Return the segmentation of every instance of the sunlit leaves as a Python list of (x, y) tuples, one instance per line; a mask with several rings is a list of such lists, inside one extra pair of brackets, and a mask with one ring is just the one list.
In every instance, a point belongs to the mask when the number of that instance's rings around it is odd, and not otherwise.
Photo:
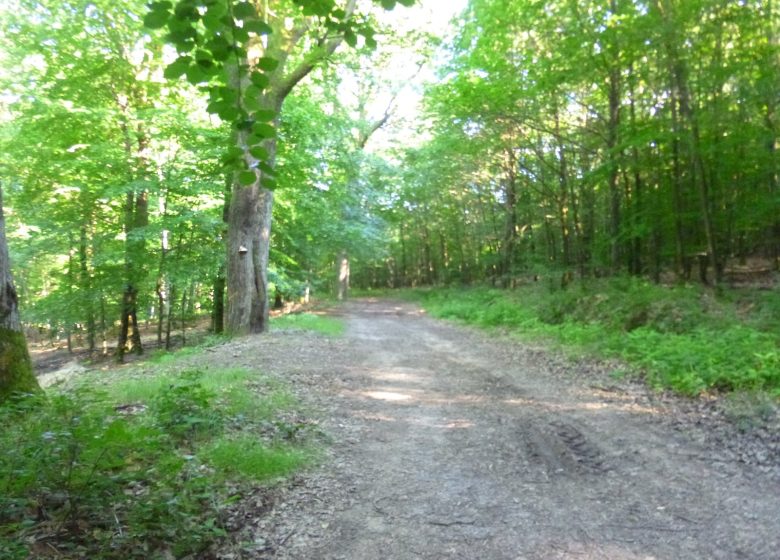
[[(251, 71), (245, 61), (250, 35), (269, 35), (273, 30), (268, 23), (260, 19), (253, 3), (244, 1), (224, 0), (181, 0), (174, 5), (169, 2), (159, 2), (150, 5), (145, 20), (147, 27), (155, 29), (167, 28), (166, 40), (173, 45), (181, 55), (164, 70), (166, 79), (174, 80), (184, 77), (193, 85), (205, 85), (204, 89), (209, 95), (207, 110), (225, 122), (232, 123), (233, 129), (259, 142), (275, 137), (274, 127), (270, 124), (277, 114), (265, 105), (264, 92), (270, 84), (270, 79), (266, 72), (273, 72), (279, 65), (273, 57), (263, 56), (254, 64), (256, 70)], [(249, 181), (250, 170), (245, 169), (243, 150), (236, 153), (236, 146), (231, 146), (223, 159), (226, 165), (237, 169), (240, 178)], [(238, 86), (248, 77), (250, 84)], [(261, 160), (269, 157), (267, 152), (262, 156)]]

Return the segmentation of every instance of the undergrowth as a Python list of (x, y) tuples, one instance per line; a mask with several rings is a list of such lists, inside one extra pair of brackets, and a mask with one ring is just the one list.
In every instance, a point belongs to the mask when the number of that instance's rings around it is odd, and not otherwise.
[(283, 476), (306, 464), (315, 456), (304, 428), (286, 424), (282, 415), (296, 404), (290, 393), (276, 382), (261, 378), (254, 371), (235, 369), (189, 369), (119, 379), (96, 391), (84, 385), (44, 396), (28, 396), (0, 408), (0, 559), (47, 558), (86, 558), (109, 559), (205, 557), (207, 549), (227, 534), (223, 526), (226, 499), (242, 487)]
[(617, 357), (643, 371), (649, 383), (657, 388), (670, 388), (685, 395), (696, 395), (708, 390), (739, 391), (763, 391), (780, 398), (780, 295), (775, 292), (727, 292), (717, 295), (712, 291), (698, 286), (665, 287), (630, 278), (586, 282), (563, 289), (540, 285), (525, 286), (512, 291), (483, 288), (419, 291), (411, 293), (435, 316), (456, 319), (484, 327), (499, 327), (526, 337), (540, 337), (557, 341), (568, 347), (606, 357)]

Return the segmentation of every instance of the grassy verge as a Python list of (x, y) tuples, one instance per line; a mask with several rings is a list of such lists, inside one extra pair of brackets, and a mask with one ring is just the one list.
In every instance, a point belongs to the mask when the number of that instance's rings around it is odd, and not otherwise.
[(30, 397), (0, 409), (0, 533), (0, 558), (87, 558), (110, 559), (201, 557), (227, 534), (223, 526), (227, 502), (241, 495), (242, 489), (283, 477), (311, 462), (315, 454), (306, 426), (285, 419), (295, 416), (295, 400), (281, 384), (245, 369), (163, 369), (158, 365), (152, 373), (114, 372), (96, 389), (84, 386), (50, 392), (47, 397)]
[(460, 320), (484, 327), (500, 327), (523, 336), (557, 341), (567, 347), (606, 357), (617, 357), (642, 370), (651, 385), (694, 396), (708, 390), (743, 391), (763, 391), (780, 398), (780, 295), (775, 292), (728, 292), (716, 297), (711, 291), (692, 286), (664, 287), (633, 279), (617, 279), (609, 281), (594, 281), (573, 286), (565, 290), (536, 285), (523, 287), (511, 292), (482, 288), (421, 291), (411, 293), (435, 316)]
[(344, 323), (339, 319), (318, 314), (310, 313), (292, 313), (272, 319), (271, 325), (273, 329), (295, 329), (310, 330), (332, 336), (340, 336), (344, 331)]

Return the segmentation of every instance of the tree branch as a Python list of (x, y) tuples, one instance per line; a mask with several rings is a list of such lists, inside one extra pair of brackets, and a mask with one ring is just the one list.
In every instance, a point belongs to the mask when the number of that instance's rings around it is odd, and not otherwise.
[[(303, 61), (286, 76), (281, 81), (275, 93), (276, 102), (280, 105), (298, 83), (304, 78), (321, 62), (333, 54), (343, 40), (343, 36), (339, 36), (326, 42), (321, 46), (315, 49), (309, 56), (305, 56)], [(346, 15), (345, 19), (349, 19), (354, 12), (356, 6), (357, 0), (349, 0), (345, 8)]]

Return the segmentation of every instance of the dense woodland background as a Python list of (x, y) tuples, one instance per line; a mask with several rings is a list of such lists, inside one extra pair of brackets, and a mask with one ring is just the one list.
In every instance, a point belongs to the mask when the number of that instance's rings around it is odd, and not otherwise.
[[(546, 277), (567, 283), (571, 278), (630, 274), (662, 282), (693, 281), (713, 284), (766, 280), (780, 257), (780, 199), (777, 116), (780, 87), (780, 8), (774, 0), (655, 0), (565, 1), (471, 0), (455, 23), (456, 35), (443, 43), (426, 33), (392, 30), (379, 9), (370, 14), (379, 41), (354, 34), (289, 94), (279, 116), (275, 178), (267, 185), (275, 191), (268, 294), (275, 303), (338, 290), (338, 269), (348, 258), (353, 287), (374, 288), (487, 282), (505, 288)], [(177, 322), (210, 313), (215, 331), (223, 325), (226, 218), (232, 171), (221, 157), (230, 126), (206, 110), (207, 96), (166, 68), (173, 59), (159, 32), (143, 27), (148, 9), (142, 1), (18, 0), (3, 8), (0, 176), (5, 194), (7, 228), (23, 320), (31, 327), (95, 351), (115, 344), (117, 324), (128, 297), (137, 300), (137, 321), (154, 327), (163, 345)], [(413, 120), (400, 92), (425, 82), (421, 113)], [(121, 347), (140, 349), (139, 338), (119, 341)], [(435, 68), (436, 79), (418, 77), (421, 68)]]

